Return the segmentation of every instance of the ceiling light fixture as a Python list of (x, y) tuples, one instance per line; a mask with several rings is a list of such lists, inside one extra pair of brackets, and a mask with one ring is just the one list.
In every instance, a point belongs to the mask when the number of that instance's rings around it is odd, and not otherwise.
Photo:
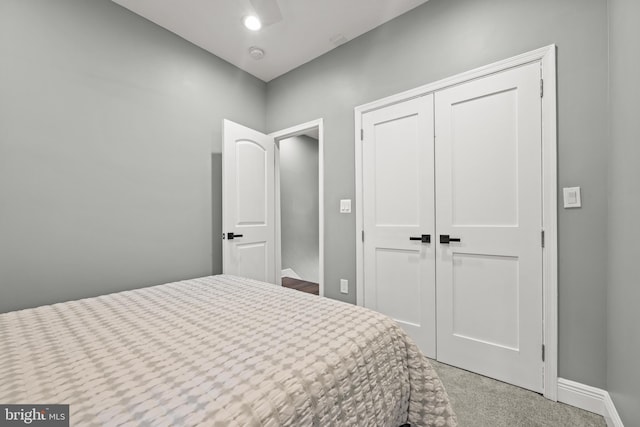
[(257, 16), (251, 15), (250, 15), (243, 18), (243, 23), (246, 28), (252, 31), (257, 31), (261, 29), (262, 28), (262, 24), (260, 20)]
[(262, 59), (265, 55), (265, 54), (264, 50), (258, 47), (254, 46), (253, 46), (249, 48), (249, 54), (253, 59), (258, 60)]

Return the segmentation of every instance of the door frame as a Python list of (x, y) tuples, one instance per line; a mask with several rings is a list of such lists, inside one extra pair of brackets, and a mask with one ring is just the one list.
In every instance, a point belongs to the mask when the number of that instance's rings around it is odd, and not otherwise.
[(280, 188), (280, 141), (292, 137), (304, 134), (309, 131), (318, 128), (318, 150), (319, 204), (319, 222), (318, 226), (319, 238), (319, 295), (324, 297), (324, 140), (323, 119), (320, 118), (268, 134), (274, 139), (275, 149), (275, 257), (276, 279), (278, 284), (281, 284), (282, 258), (281, 225)]
[(544, 360), (544, 397), (557, 402), (558, 297), (557, 204), (557, 152), (556, 48), (554, 44), (481, 67), (369, 103), (354, 108), (355, 122), (355, 177), (356, 189), (355, 193), (356, 223), (356, 300), (358, 305), (364, 306), (364, 244), (362, 239), (363, 227), (363, 211), (362, 118), (365, 113), (421, 96), (516, 67), (537, 62), (541, 64), (542, 130), (542, 201), (543, 211), (542, 215), (544, 236), (543, 259), (543, 342), (545, 355)]

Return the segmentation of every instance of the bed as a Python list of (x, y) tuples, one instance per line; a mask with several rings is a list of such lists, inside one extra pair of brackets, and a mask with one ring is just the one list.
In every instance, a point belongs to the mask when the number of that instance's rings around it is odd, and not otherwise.
[(244, 278), (221, 275), (179, 282), (13, 312), (0, 314), (0, 404), (70, 404), (70, 425), (237, 426), (401, 426), (456, 426), (456, 419), (445, 390), (428, 361), (409, 338), (390, 318), (364, 308)]

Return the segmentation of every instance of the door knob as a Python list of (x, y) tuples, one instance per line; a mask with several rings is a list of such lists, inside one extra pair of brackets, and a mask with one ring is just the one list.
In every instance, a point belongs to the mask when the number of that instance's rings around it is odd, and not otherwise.
[(423, 234), (419, 237), (409, 237), (409, 240), (414, 241), (420, 241), (423, 243), (431, 243), (431, 236), (428, 234)]
[(243, 237), (243, 235), (241, 234), (234, 234), (233, 232), (229, 232), (228, 234), (227, 232), (227, 239), (230, 240), (234, 240), (232, 239)]
[(440, 235), (440, 243), (443, 244), (448, 244), (451, 242), (459, 242), (462, 240), (459, 238), (455, 238), (451, 237), (448, 235)]

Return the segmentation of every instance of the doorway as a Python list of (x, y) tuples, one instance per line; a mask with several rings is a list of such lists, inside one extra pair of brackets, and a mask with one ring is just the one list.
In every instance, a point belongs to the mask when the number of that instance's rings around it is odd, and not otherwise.
[(280, 276), (276, 271), (275, 200), (275, 143), (270, 136), (228, 120), (223, 120), (222, 180), (223, 264), (223, 273), (276, 284)]
[(286, 287), (317, 295), (324, 296), (323, 263), (324, 230), (323, 221), (323, 139), (322, 118), (286, 129), (270, 135), (274, 138), (276, 151), (276, 271), (280, 273), (276, 283)]
[(280, 156), (280, 201), (281, 223), (282, 286), (313, 294), (319, 295), (319, 208), (318, 149), (317, 128), (313, 131), (281, 140), (279, 144)]
[(322, 118), (267, 135), (228, 120), (223, 120), (222, 189), (222, 247), (223, 273), (242, 276), (282, 286), (282, 236), (280, 170), (280, 145), (282, 141), (295, 137), (305, 136), (317, 140), (317, 168), (312, 173), (317, 175), (317, 213), (311, 221), (313, 228), (317, 224), (317, 277), (318, 294), (324, 297), (324, 206), (323, 175), (323, 125)]

